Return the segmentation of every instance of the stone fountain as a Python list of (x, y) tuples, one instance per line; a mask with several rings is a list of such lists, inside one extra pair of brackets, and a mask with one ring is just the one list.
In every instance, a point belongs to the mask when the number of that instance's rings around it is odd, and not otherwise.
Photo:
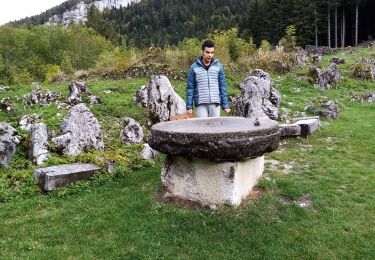
[(196, 202), (205, 205), (221, 204), (238, 205), (250, 193), (258, 178), (262, 175), (264, 167), (264, 153), (276, 150), (278, 146), (280, 136), (278, 123), (265, 117), (256, 120), (240, 117), (219, 117), (217, 118), (191, 119), (158, 123), (152, 127), (149, 145), (154, 149), (167, 154), (161, 174), (161, 180), (166, 189), (166, 195), (170, 197), (179, 198)]

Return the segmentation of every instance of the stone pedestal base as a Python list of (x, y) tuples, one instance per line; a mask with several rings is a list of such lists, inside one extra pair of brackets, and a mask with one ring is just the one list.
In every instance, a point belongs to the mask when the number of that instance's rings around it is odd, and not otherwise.
[(244, 198), (248, 195), (256, 183), (258, 178), (262, 175), (264, 167), (264, 156), (258, 157), (254, 159), (249, 159), (230, 162), (219, 162), (207, 159), (195, 158), (187, 158), (179, 156), (168, 156), (164, 164), (161, 174), (161, 180), (167, 191), (167, 196), (198, 202), (204, 205), (220, 204), (239, 205)]

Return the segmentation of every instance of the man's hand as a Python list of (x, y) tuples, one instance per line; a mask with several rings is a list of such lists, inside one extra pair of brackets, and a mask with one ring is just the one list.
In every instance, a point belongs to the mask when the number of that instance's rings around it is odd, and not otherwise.
[(231, 109), (229, 108), (223, 110), (228, 114), (231, 112)]
[(188, 109), (186, 112), (189, 114), (192, 114), (193, 110), (192, 109)]

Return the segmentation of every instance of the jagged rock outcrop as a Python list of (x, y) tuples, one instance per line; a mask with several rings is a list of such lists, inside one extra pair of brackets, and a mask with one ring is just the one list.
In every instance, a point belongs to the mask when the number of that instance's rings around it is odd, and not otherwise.
[(47, 93), (43, 93), (43, 91), (39, 88), (35, 90), (34, 90), (30, 93), (24, 96), (24, 103), (29, 106), (36, 105), (43, 105), (41, 106), (49, 105), (56, 102), (61, 98), (61, 94), (60, 93), (48, 91)]
[(259, 69), (255, 69), (249, 73), (244, 82), (239, 85), (242, 90), (240, 96), (233, 100), (233, 115), (245, 117), (249, 118), (264, 117), (269, 117), (270, 119), (277, 120), (279, 113), (279, 108), (281, 96), (275, 87), (273, 83), (269, 74)]
[(51, 16), (46, 24), (53, 25), (61, 25), (67, 26), (72, 23), (77, 23), (81, 22), (86, 23), (87, 19), (88, 10), (92, 4), (96, 6), (101, 12), (106, 8), (116, 8), (125, 7), (134, 2), (138, 2), (141, 0), (99, 0), (89, 4), (86, 4), (82, 1), (78, 3), (71, 9), (61, 14)]
[(131, 118), (125, 118), (123, 123), (124, 127), (121, 131), (120, 136), (121, 139), (124, 144), (133, 144), (140, 143), (143, 141), (144, 135), (143, 130), (139, 122), (138, 122)]
[(63, 135), (53, 138), (52, 140), (56, 145), (58, 150), (62, 151), (64, 154), (69, 155), (75, 156), (85, 151), (93, 149), (102, 150), (104, 149), (104, 145), (101, 132), (100, 126), (98, 121), (86, 106), (85, 104), (81, 103), (71, 108), (67, 115), (64, 119), (62, 124), (60, 128)]
[(339, 118), (340, 110), (340, 104), (336, 101), (330, 100), (328, 97), (322, 96), (310, 101), (310, 105), (306, 106), (305, 110), (310, 112), (317, 116), (324, 117), (328, 119), (335, 119)]
[(30, 127), (29, 136), (30, 141), (29, 146), (29, 157), (31, 161), (37, 165), (40, 165), (44, 163), (48, 158), (50, 153), (49, 154), (48, 147), (48, 129), (46, 124), (40, 123), (38, 124), (34, 124)]
[(353, 95), (350, 97), (350, 101), (359, 101), (363, 103), (364, 102), (368, 102), (370, 103), (375, 102), (375, 92), (371, 93), (366, 93), (362, 95)]
[(145, 160), (152, 160), (156, 158), (156, 157), (159, 153), (159, 152), (153, 149), (148, 145), (150, 144), (144, 144), (144, 146), (141, 152), (141, 157)]
[(20, 138), (17, 134), (16, 130), (10, 125), (9, 124), (4, 122), (0, 122), (0, 167), (8, 166), (11, 161), (12, 157), (16, 151), (17, 146), (20, 142)]
[(0, 92), (5, 92), (10, 90), (10, 87), (2, 85), (0, 85)]
[(7, 113), (12, 112), (14, 111), (14, 107), (12, 106), (10, 102), (10, 98), (8, 97), (4, 98), (3, 97), (0, 101), (0, 111), (9, 112)]
[(343, 58), (334, 57), (329, 61), (332, 63), (341, 64), (345, 64), (345, 59)]
[(90, 94), (90, 93), (86, 84), (84, 81), (74, 81), (69, 85), (70, 95), (68, 98), (67, 103), (70, 105), (76, 105), (82, 102), (82, 100), (81, 96), (85, 94)]
[(41, 115), (37, 114), (32, 114), (30, 115), (26, 115), (22, 116), (22, 117), (19, 123), (19, 128), (22, 130), (29, 131), (32, 125), (38, 123), (41, 119)]
[(170, 82), (166, 76), (162, 75), (155, 75), (151, 76), (151, 80), (149, 84), (142, 86), (140, 90), (137, 91), (134, 100), (136, 103), (148, 109), (148, 114), (147, 123), (149, 127), (150, 126), (159, 122), (168, 121), (169, 117), (177, 114), (181, 114), (186, 113), (186, 104), (184, 100), (175, 92)]
[(352, 69), (352, 75), (356, 78), (368, 80), (372, 80), (375, 79), (375, 66), (365, 63), (358, 63), (354, 65)]
[(319, 68), (314, 66), (309, 69), (310, 82), (317, 88), (323, 90), (329, 89), (333, 85), (337, 84), (340, 79), (341, 79), (341, 75), (338, 67), (336, 63), (335, 64), (334, 62), (329, 65), (327, 69), (323, 70), (325, 69)]

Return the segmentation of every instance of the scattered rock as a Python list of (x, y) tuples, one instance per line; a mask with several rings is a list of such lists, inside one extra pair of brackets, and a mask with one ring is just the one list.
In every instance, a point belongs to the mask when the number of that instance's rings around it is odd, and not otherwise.
[(102, 100), (98, 97), (94, 95), (90, 95), (89, 98), (91, 106), (92, 105), (102, 104)]
[(148, 109), (148, 114), (147, 123), (149, 127), (160, 122), (168, 121), (169, 117), (178, 114), (182, 114), (186, 113), (186, 104), (182, 98), (175, 92), (171, 84), (166, 76), (161, 75), (155, 76), (151, 76), (151, 82), (146, 86), (142, 86), (140, 90), (138, 90), (133, 100), (138, 104)]
[(96, 171), (100, 171), (100, 167), (94, 164), (87, 164), (77, 163), (75, 164), (71, 164), (61, 165), (44, 168), (37, 169), (34, 173), (34, 177), (36, 181), (41, 188), (46, 191), (51, 191), (57, 188), (66, 186), (71, 183), (75, 182), (79, 180), (86, 180), (92, 177)]
[(84, 81), (74, 81), (69, 85), (70, 95), (68, 98), (67, 103), (70, 105), (75, 105), (81, 103), (82, 101), (81, 95), (84, 94), (90, 94), (90, 93)]
[(293, 93), (297, 93), (296, 94), (301, 92), (301, 89), (297, 87), (295, 87), (292, 89)]
[(359, 58), (358, 58), (354, 61), (357, 63), (365, 63), (375, 65), (375, 59), (369, 59), (361, 57)]
[(60, 93), (48, 91), (47, 93), (43, 93), (41, 89), (39, 88), (35, 90), (34, 90), (30, 93), (24, 96), (24, 103), (29, 106), (36, 105), (43, 105), (41, 106), (49, 105), (53, 103), (55, 103), (61, 98), (61, 94)]
[(310, 112), (317, 116), (326, 117), (324, 118), (331, 119), (336, 119), (339, 117), (340, 109), (340, 105), (338, 102), (331, 100), (324, 96), (322, 96), (313, 100), (305, 109), (305, 110)]
[(330, 61), (330, 63), (334, 63), (338, 65), (341, 64), (345, 64), (345, 59), (336, 57), (333, 57)]
[(133, 144), (140, 143), (143, 141), (144, 135), (143, 130), (141, 126), (138, 122), (131, 118), (125, 118), (124, 123), (124, 128), (121, 130), (120, 137), (124, 144)]
[(337, 84), (337, 82), (341, 79), (341, 75), (339, 71), (338, 67), (336, 63), (331, 63), (326, 70), (324, 70), (320, 68), (314, 66), (309, 69), (310, 82), (317, 88), (323, 90), (331, 88), (331, 86)]
[(42, 164), (47, 160), (49, 156), (48, 145), (48, 129), (46, 124), (41, 123), (39, 124), (35, 124), (31, 125), (29, 135), (30, 140), (29, 151), (29, 157), (32, 161), (34, 163), (37, 165), (41, 165)]
[(280, 131), (280, 136), (283, 137), (300, 136), (301, 134), (301, 126), (297, 124), (281, 124), (279, 125)]
[(304, 66), (308, 60), (308, 54), (303, 48), (297, 47), (297, 50), (295, 58), (295, 63), (297, 67), (302, 66)]
[(0, 101), (0, 111), (6, 112), (10, 113), (8, 112), (12, 112), (14, 111), (14, 107), (10, 104), (10, 98), (8, 97), (4, 98), (3, 97)]
[(104, 148), (100, 126), (98, 121), (86, 106), (85, 104), (78, 104), (71, 108), (67, 115), (64, 119), (62, 124), (60, 128), (63, 135), (53, 138), (52, 140), (56, 145), (58, 150), (62, 151), (64, 154), (69, 155), (75, 156), (79, 154), (84, 151), (92, 149), (103, 150)]
[(275, 72), (279, 74), (284, 74), (282, 73), (290, 72), (291, 70), (291, 66), (286, 62), (279, 60), (273, 60), (273, 67)]
[(16, 130), (10, 125), (9, 124), (4, 122), (0, 122), (0, 167), (8, 166), (11, 161), (12, 157), (16, 151), (17, 146), (20, 142), (20, 138), (17, 134)]
[(245, 117), (249, 118), (262, 117), (268, 117), (271, 119), (276, 120), (279, 115), (279, 108), (281, 96), (274, 86), (268, 73), (258, 69), (256, 69), (249, 73), (244, 82), (239, 86), (242, 90), (240, 95), (233, 104), (233, 115)]
[(295, 124), (300, 126), (301, 128), (301, 135), (305, 136), (310, 135), (315, 132), (315, 131), (319, 129), (319, 119), (315, 118), (314, 119), (310, 119), (300, 120), (294, 123)]
[(355, 64), (352, 69), (352, 75), (356, 78), (367, 80), (374, 80), (375, 78), (375, 66), (369, 64), (363, 63), (357, 63), (359, 64)]
[(10, 90), (10, 87), (2, 85), (0, 85), (0, 92), (5, 92)]
[(156, 158), (156, 157), (159, 153), (159, 152), (151, 148), (148, 144), (144, 144), (143, 150), (141, 152), (141, 157), (145, 160), (152, 160)]
[(363, 103), (364, 102), (368, 102), (370, 103), (375, 102), (375, 92), (371, 93), (367, 93), (362, 95), (354, 95), (350, 97), (350, 101), (359, 101)]
[(19, 123), (19, 128), (22, 130), (29, 131), (32, 125), (35, 124), (39, 123), (39, 122), (41, 119), (41, 115), (37, 114), (33, 114), (29, 115), (24, 115), (21, 119)]

